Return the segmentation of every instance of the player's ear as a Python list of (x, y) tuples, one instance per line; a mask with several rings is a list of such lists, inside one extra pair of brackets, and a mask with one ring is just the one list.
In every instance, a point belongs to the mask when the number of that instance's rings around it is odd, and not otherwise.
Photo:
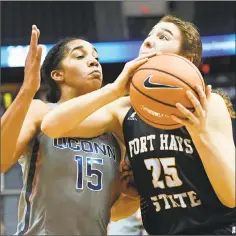
[(50, 73), (52, 79), (56, 81), (56, 82), (60, 82), (64, 80), (63, 71), (59, 70), (55, 70), (51, 71), (51, 75)]

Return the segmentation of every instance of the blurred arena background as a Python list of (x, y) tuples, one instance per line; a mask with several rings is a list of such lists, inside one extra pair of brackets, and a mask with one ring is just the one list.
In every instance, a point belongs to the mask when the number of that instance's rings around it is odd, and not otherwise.
[[(144, 1), (134, 0), (125, 0), (123, 1), (94, 1), (82, 2), (78, 1), (38, 2), (34, 1), (28, 2), (15, 1), (1, 2), (1, 74), (0, 97), (1, 106), (0, 111), (1, 116), (11, 104), (23, 80), (24, 74), (24, 61), (27, 53), (32, 23), (36, 24), (41, 32), (39, 43), (43, 45), (43, 57), (51, 46), (60, 39), (69, 36), (80, 36), (94, 43), (100, 55), (100, 59), (104, 73), (104, 84), (114, 81), (121, 71), (126, 61), (133, 59), (138, 55), (139, 46), (150, 30), (164, 14), (173, 14), (185, 20), (193, 22), (199, 29), (203, 39), (203, 62), (201, 70), (206, 82), (210, 84), (215, 88), (222, 88), (231, 98), (235, 108), (236, 101), (235, 88), (235, 67), (236, 63), (235, 46), (236, 2), (205, 2), (149, 0)], [(16, 230), (18, 198), (20, 190), (22, 186), (20, 166), (18, 164), (6, 173), (1, 175), (0, 216), (5, 229), (4, 235), (14, 234)], [(113, 230), (109, 228), (113, 235), (126, 234), (116, 224)], [(145, 234), (138, 225), (131, 235)], [(44, 85), (36, 96), (44, 100)], [(121, 224), (126, 225), (125, 221)]]

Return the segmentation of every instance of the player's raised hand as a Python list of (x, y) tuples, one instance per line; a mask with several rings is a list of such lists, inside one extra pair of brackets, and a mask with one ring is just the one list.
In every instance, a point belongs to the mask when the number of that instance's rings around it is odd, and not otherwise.
[(129, 90), (131, 79), (133, 76), (136, 70), (142, 65), (147, 62), (149, 58), (154, 57), (152, 56), (160, 55), (160, 53), (152, 52), (154, 53), (145, 54), (140, 56), (133, 60), (126, 63), (123, 70), (114, 83), (113, 83), (116, 88), (116, 91), (120, 94), (118, 95), (123, 96), (129, 93)]
[(36, 25), (33, 25), (32, 28), (30, 44), (29, 50), (25, 61), (24, 76), (23, 89), (26, 89), (28, 93), (32, 93), (33, 96), (38, 90), (40, 86), (40, 80), (41, 82), (40, 73), (40, 65), (42, 53), (42, 48), (39, 44), (38, 46), (38, 41), (40, 34), (40, 32)]

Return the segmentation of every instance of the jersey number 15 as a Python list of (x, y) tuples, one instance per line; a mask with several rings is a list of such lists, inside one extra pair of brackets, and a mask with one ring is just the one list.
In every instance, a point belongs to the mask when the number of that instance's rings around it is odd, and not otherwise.
[[(86, 157), (86, 161), (85, 159), (86, 165), (86, 177), (91, 177), (95, 176), (96, 178), (96, 183), (93, 183), (93, 181), (87, 181), (87, 187), (91, 190), (96, 191), (100, 191), (102, 188), (102, 177), (103, 173), (99, 170), (95, 168), (94, 169), (94, 165), (103, 165), (103, 159), (98, 158), (94, 158)], [(83, 156), (76, 155), (75, 158), (76, 163), (77, 161), (77, 174), (76, 189), (78, 189), (82, 190), (83, 188), (83, 178), (84, 180), (83, 171)]]

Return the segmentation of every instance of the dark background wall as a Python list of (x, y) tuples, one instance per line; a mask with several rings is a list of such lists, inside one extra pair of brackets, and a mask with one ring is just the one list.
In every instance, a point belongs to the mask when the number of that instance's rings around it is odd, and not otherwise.
[(81, 35), (94, 41), (97, 41), (97, 37), (94, 10), (94, 2), (90, 1), (86, 2), (66, 2), (60, 1), (56, 2), (50, 1), (45, 1), (41, 2), (37, 1), (10, 1), (8, 2), (2, 2), (1, 25), (2, 34), (1, 35), (2, 45), (7, 45), (26, 44), (29, 40), (29, 34), (31, 31), (31, 25), (36, 24), (41, 29), (42, 33), (40, 40), (41, 43), (53, 43), (59, 39), (64, 37)]

